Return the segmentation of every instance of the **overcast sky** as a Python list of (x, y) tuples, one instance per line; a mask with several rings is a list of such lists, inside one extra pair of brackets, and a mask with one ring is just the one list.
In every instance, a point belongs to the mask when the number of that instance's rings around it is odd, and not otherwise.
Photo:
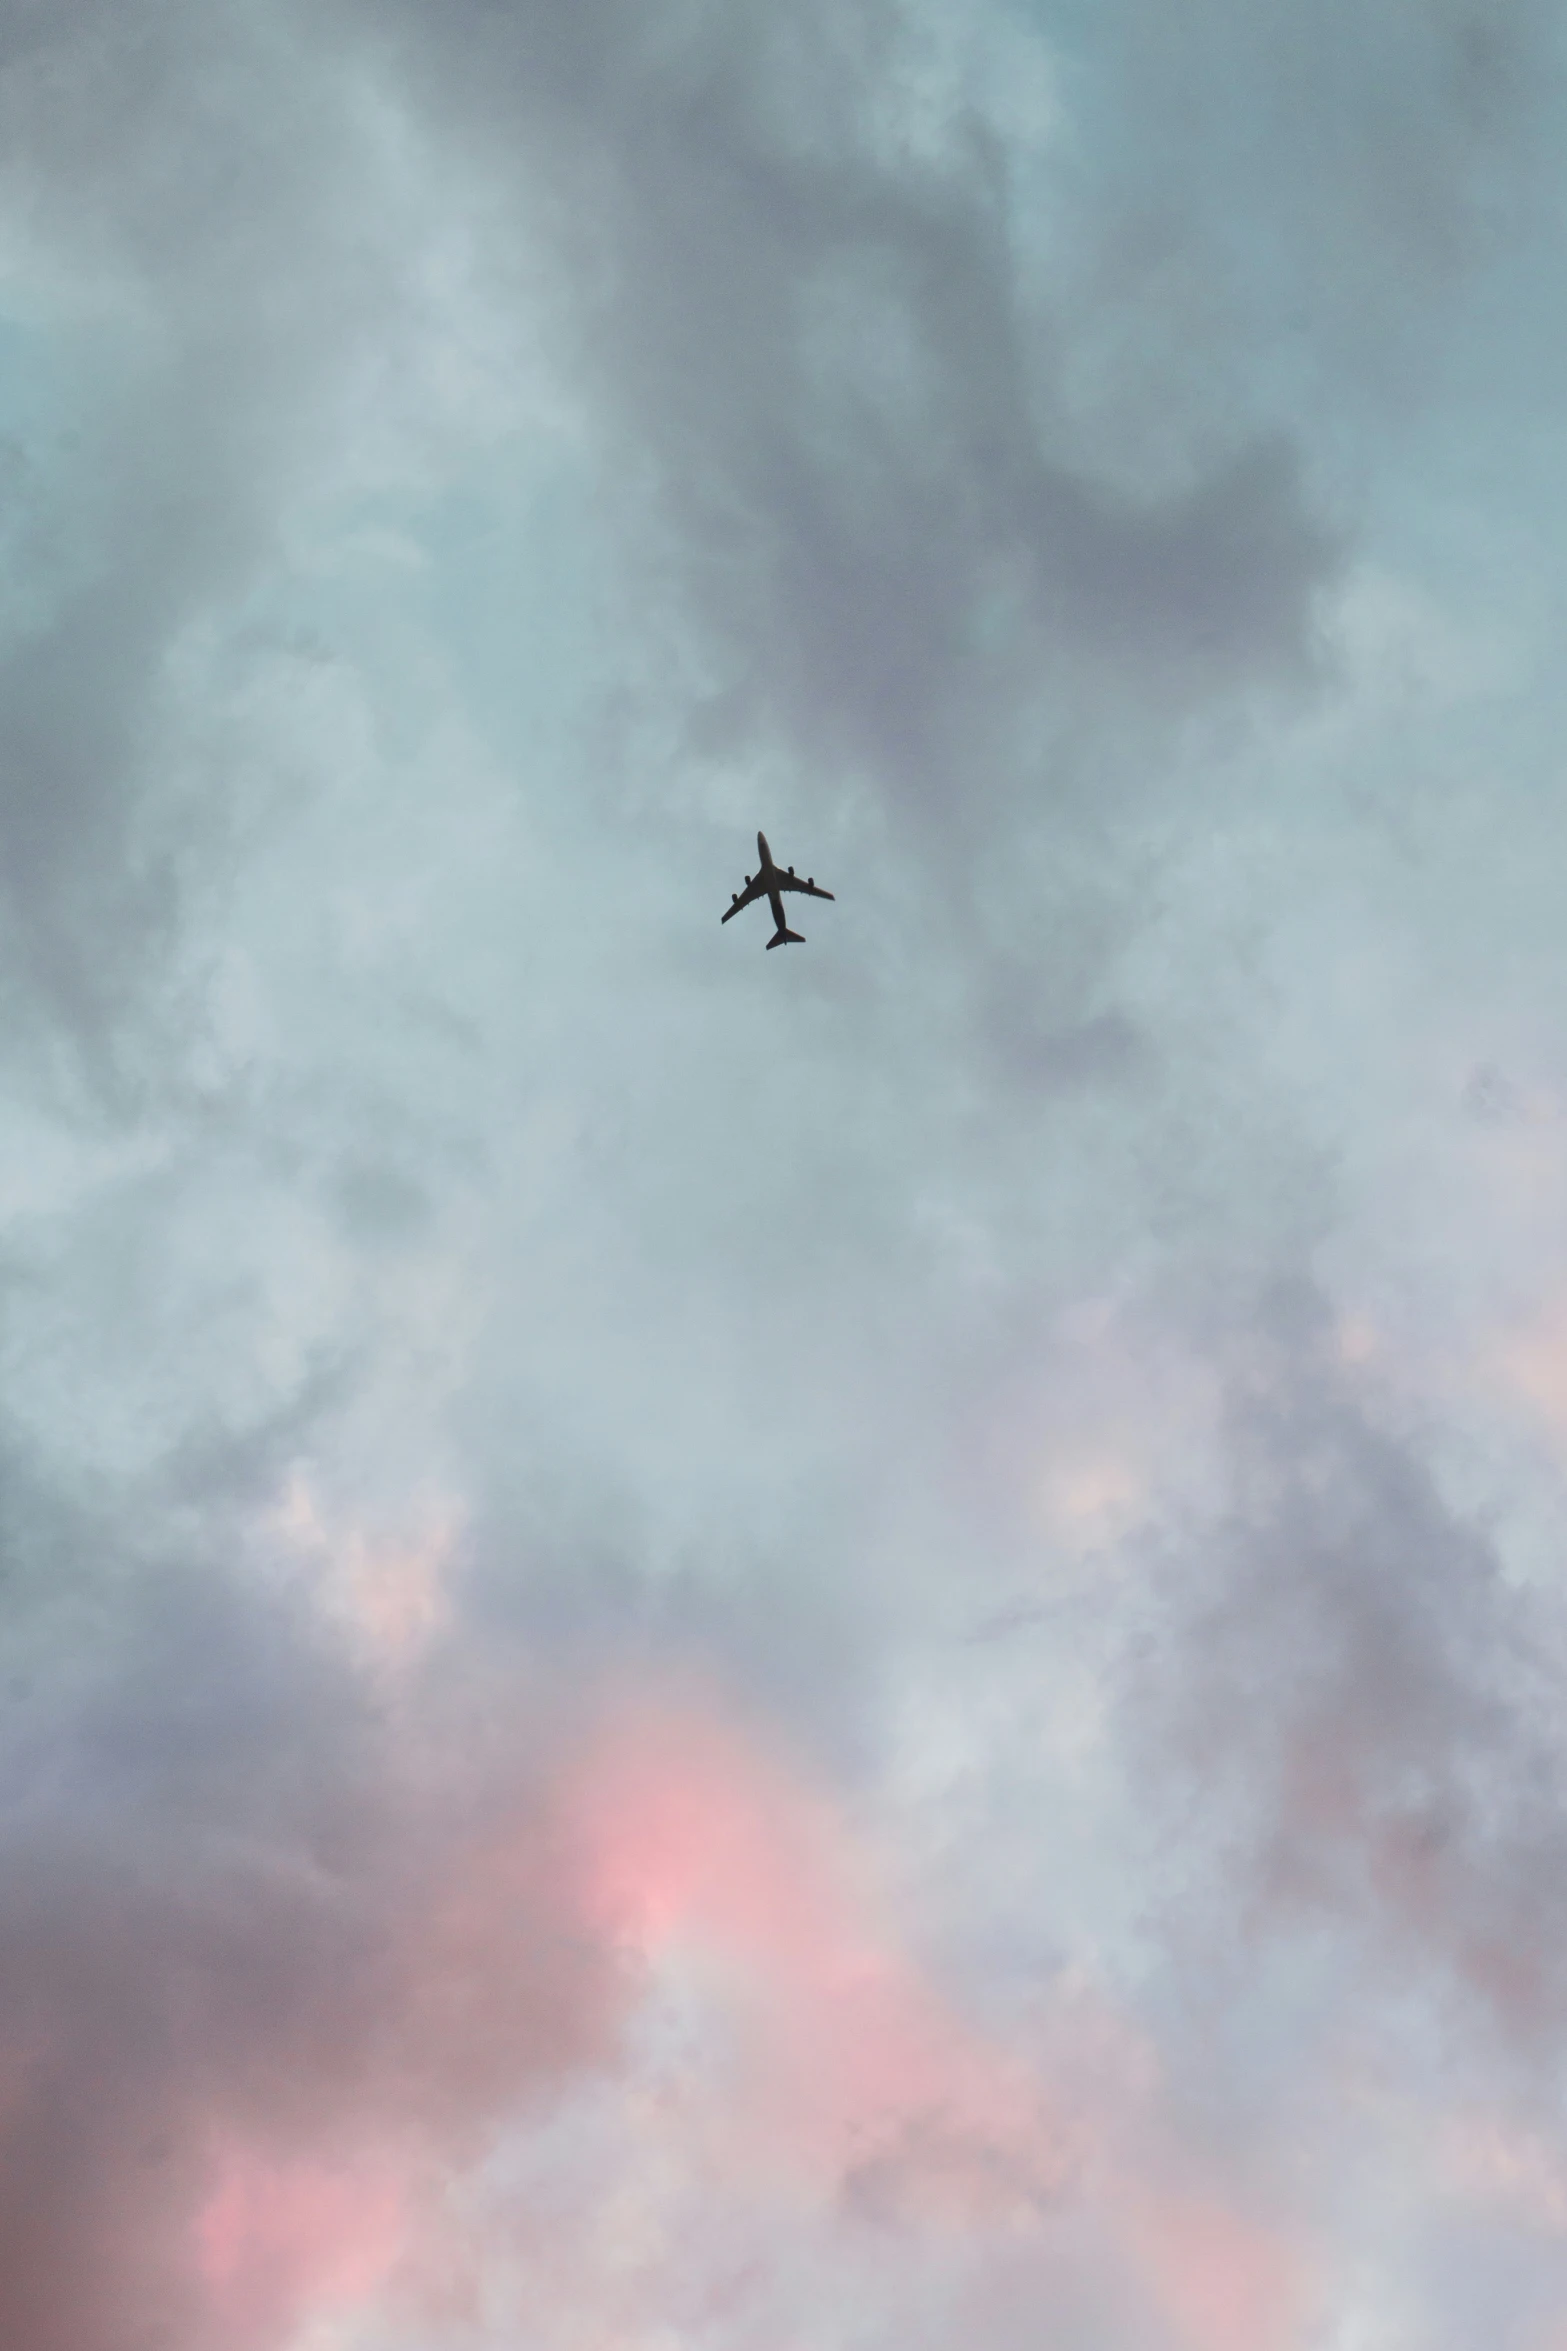
[[(1567, 43), (1540, 0), (4, 0), (0, 7), (0, 2341), (16, 2351), (1561, 2351), (1567, 2351), (1567, 674)], [(765, 955), (766, 908), (719, 926), (764, 829), (836, 902), (797, 901), (802, 953)]]

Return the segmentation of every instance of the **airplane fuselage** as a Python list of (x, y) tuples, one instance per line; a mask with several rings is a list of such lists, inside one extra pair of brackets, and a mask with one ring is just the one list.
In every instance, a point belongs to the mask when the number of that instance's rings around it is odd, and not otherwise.
[(786, 930), (781, 894), (773, 877), (780, 871), (773, 862), (765, 834), (759, 831), (757, 837), (760, 865), (757, 877), (766, 891), (775, 923), (779, 930)]
[(744, 906), (764, 895), (769, 902), (776, 926), (773, 938), (766, 943), (771, 947), (787, 943), (800, 943), (800, 934), (788, 929), (783, 910), (784, 893), (795, 892), (830, 900), (832, 893), (817, 886), (812, 876), (801, 882), (793, 867), (780, 868), (773, 859), (765, 834), (759, 831), (757, 838), (759, 865), (757, 874), (745, 876), (745, 891), (733, 893), (728, 911), (720, 919), (726, 923)]

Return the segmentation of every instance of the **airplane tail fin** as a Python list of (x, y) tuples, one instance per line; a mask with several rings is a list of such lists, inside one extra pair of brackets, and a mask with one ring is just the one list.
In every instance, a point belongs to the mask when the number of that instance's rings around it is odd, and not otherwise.
[(781, 925), (767, 944), (768, 951), (784, 943), (804, 943), (803, 935), (795, 932)]

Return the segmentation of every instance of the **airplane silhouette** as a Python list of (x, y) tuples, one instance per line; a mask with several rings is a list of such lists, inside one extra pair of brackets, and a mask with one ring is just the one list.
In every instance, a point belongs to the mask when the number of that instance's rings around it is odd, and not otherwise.
[(765, 835), (759, 831), (757, 839), (761, 867), (755, 876), (746, 875), (746, 890), (732, 894), (731, 905), (721, 918), (721, 924), (763, 895), (769, 899), (777, 927), (774, 935), (767, 943), (768, 950), (785, 943), (804, 943), (802, 935), (787, 928), (784, 921), (781, 892), (794, 891), (830, 900), (834, 894), (816, 886), (812, 877), (802, 880), (796, 877), (793, 866), (783, 870), (774, 863)]

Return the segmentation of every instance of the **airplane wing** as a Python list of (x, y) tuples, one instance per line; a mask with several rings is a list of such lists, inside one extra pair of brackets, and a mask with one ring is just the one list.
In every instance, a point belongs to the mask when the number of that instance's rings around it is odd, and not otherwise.
[(765, 883), (758, 877), (749, 882), (743, 892), (735, 894), (729, 907), (721, 918), (721, 924), (725, 923), (745, 907), (767, 894)]
[(814, 878), (801, 879), (787, 873), (775, 876), (776, 886), (783, 891), (795, 891), (819, 898), (831, 900), (834, 894), (814, 884)]

